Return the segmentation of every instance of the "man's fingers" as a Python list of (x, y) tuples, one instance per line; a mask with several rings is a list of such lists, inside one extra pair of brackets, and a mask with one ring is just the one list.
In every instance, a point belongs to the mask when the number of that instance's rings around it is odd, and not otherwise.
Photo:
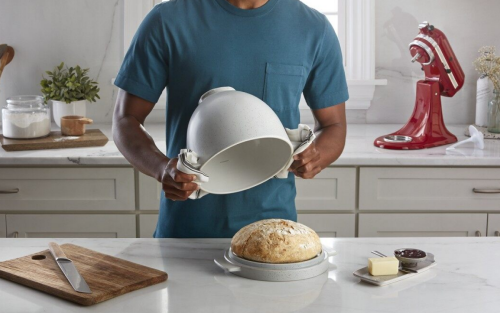
[(195, 183), (189, 182), (191, 183), (179, 182), (173, 181), (172, 184), (172, 186), (179, 190), (190, 191), (195, 191), (199, 189), (199, 185)]
[(170, 193), (165, 193), (165, 197), (172, 200), (177, 201), (182, 201), (187, 200), (182, 198), (177, 195)]
[(311, 179), (315, 177), (321, 170), (321, 168), (322, 167), (318, 166), (309, 171), (301, 172), (296, 171), (298, 170), (293, 171), (294, 175), (295, 175), (304, 179)]
[(166, 194), (175, 195), (176, 199), (174, 200), (185, 200), (194, 192), (192, 191), (181, 190), (173, 188), (169, 188), (169, 189), (164, 190), (166, 196), (168, 195)]
[(308, 172), (312, 170), (316, 167), (317, 167), (317, 161), (319, 161), (320, 157), (318, 156), (314, 156), (307, 162), (305, 162), (305, 164), (295, 168), (295, 171), (303, 173)]
[(306, 158), (311, 156), (312, 155), (316, 154), (317, 152), (314, 145), (311, 145), (302, 152), (294, 156), (294, 160), (298, 160)]
[(195, 179), (196, 181), (196, 176), (191, 174), (187, 174), (180, 171), (176, 169), (173, 169), (170, 174), (171, 178), (176, 182), (185, 183), (189, 183), (194, 181)]
[(297, 169), (303, 166), (311, 161), (312, 157), (313, 156), (305, 156), (305, 157), (298, 159), (297, 159), (291, 164), (290, 168), (292, 171)]

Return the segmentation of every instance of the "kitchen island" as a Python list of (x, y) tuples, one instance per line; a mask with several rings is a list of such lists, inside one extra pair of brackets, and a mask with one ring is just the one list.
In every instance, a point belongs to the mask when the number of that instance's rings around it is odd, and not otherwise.
[[(214, 264), (213, 259), (220, 256), (231, 241), (224, 239), (57, 239), (57, 243), (71, 243), (164, 271), (170, 275), (166, 282), (136, 291), (90, 307), (83, 307), (17, 284), (0, 279), (0, 313), (21, 312), (65, 312), (174, 312), (226, 312), (230, 313), (249, 312), (389, 312), (422, 313), (498, 312), (500, 305), (500, 269), (497, 265), (500, 255), (500, 238), (322, 238), (323, 244), (336, 250), (338, 255), (330, 258), (329, 272), (308, 280), (280, 283), (255, 281), (242, 278), (224, 272)], [(372, 250), (390, 254), (394, 249), (404, 247), (418, 248), (434, 253), (438, 265), (419, 276), (384, 287), (379, 287), (363, 283), (353, 276), (352, 272), (365, 266)], [(0, 239), (0, 262), (44, 250), (51, 239)]]
[[(296, 179), (297, 190), (296, 205), (299, 221), (311, 227), (323, 237), (369, 237), (500, 236), (500, 140), (486, 140), (484, 150), (476, 150), (470, 145), (456, 150), (454, 154), (446, 155), (444, 146), (424, 150), (400, 151), (378, 149), (372, 143), (377, 136), (399, 129), (400, 125), (362, 125), (348, 124), (346, 147), (339, 159), (311, 180)], [(132, 167), (118, 150), (112, 139), (111, 126), (102, 124), (88, 127), (101, 129), (110, 140), (105, 146), (99, 147), (9, 152), (0, 149), (0, 237), (72, 237), (151, 238), (157, 222), (161, 191), (161, 186), (156, 180), (141, 173)], [(161, 151), (165, 152), (165, 124), (146, 124), (146, 128)], [(467, 138), (463, 135), (466, 125), (447, 127), (462, 140)], [(408, 220), (412, 221), (406, 228), (399, 227)]]

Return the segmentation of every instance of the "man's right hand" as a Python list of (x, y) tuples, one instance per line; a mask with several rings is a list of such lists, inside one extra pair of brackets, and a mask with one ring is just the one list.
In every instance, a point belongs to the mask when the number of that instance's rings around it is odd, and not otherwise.
[(176, 201), (182, 201), (187, 200), (190, 195), (195, 191), (199, 189), (199, 185), (193, 182), (196, 178), (196, 176), (191, 174), (187, 174), (182, 172), (177, 169), (178, 158), (171, 158), (163, 170), (161, 177), (162, 188), (165, 194), (166, 198)]

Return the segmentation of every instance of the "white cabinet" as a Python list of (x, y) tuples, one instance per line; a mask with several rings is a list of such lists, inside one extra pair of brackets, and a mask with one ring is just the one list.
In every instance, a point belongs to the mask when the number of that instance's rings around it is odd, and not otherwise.
[(161, 184), (151, 177), (138, 172), (138, 183), (139, 207), (140, 210), (159, 210), (160, 197), (162, 191)]
[(355, 237), (355, 214), (298, 214), (298, 222), (299, 222), (308, 226), (317, 232), (320, 237)]
[(11, 211), (19, 211), (23, 210), (34, 211), (64, 211), (131, 210), (135, 210), (135, 197), (134, 174), (133, 169), (129, 168), (0, 168), (0, 192), (0, 210)]
[(500, 237), (500, 214), (488, 214), (488, 236), (491, 236)]
[(6, 215), (0, 214), (0, 238), (5, 238), (6, 236), (6, 223), (5, 216)]
[(6, 214), (7, 228), (7, 237), (32, 238), (136, 238), (136, 226), (135, 215), (131, 214)]
[(485, 236), (487, 227), (487, 214), (458, 214), (450, 213), (438, 214), (431, 213), (427, 214), (359, 214), (359, 226), (358, 233), (359, 237), (456, 237), (479, 236)]
[(326, 168), (313, 179), (308, 180), (296, 178), (296, 184), (297, 194), (295, 202), (298, 211), (310, 211), (347, 210), (354, 210), (356, 201), (356, 168)]
[(156, 228), (158, 218), (158, 214), (141, 214), (139, 217), (139, 237), (142, 238), (152, 238), (155, 230)]
[(399, 211), (418, 210), (433, 211), (462, 210), (473, 211), (500, 210), (500, 193), (481, 193), (481, 191), (496, 190), (500, 189), (500, 168), (448, 168), (360, 168), (360, 177), (359, 210), (392, 210)]

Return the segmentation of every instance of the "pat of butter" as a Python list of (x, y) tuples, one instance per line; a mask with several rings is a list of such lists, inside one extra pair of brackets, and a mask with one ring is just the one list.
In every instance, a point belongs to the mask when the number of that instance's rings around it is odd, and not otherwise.
[(380, 257), (378, 258), (368, 258), (368, 266), (369, 272), (372, 276), (395, 275), (399, 272), (399, 260), (394, 257)]

